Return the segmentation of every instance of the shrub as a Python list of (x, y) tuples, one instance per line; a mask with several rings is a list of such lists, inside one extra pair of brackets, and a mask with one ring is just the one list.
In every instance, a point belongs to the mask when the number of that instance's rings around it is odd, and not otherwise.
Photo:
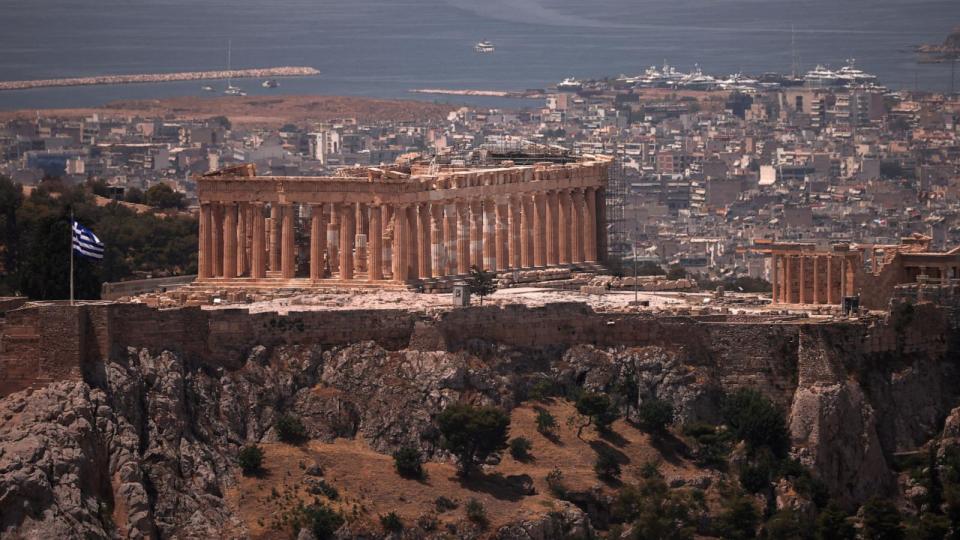
[(746, 441), (754, 449), (768, 447), (777, 457), (784, 458), (789, 450), (789, 438), (784, 415), (771, 401), (755, 390), (747, 389), (742, 389), (726, 397), (720, 411), (738, 439)]
[(334, 534), (344, 523), (344, 518), (339, 514), (326, 505), (320, 504), (315, 504), (308, 507), (299, 507), (293, 522), (294, 531), (298, 531), (302, 527), (309, 527), (318, 540), (328, 540), (334, 538)]
[(558, 392), (556, 383), (549, 379), (540, 379), (534, 384), (529, 393), (530, 398), (537, 401), (544, 401), (551, 397), (555, 396)]
[(639, 426), (645, 431), (653, 435), (661, 436), (667, 432), (667, 428), (674, 422), (674, 409), (671, 403), (664, 400), (656, 399), (651, 399), (643, 402), (639, 408)]
[(814, 529), (815, 538), (818, 540), (854, 540), (856, 537), (856, 530), (853, 524), (849, 521), (847, 513), (834, 503), (830, 503), (817, 517)]
[(502, 410), (492, 407), (476, 407), (464, 404), (455, 404), (448, 407), (438, 415), (437, 422), (439, 430), (442, 436), (441, 447), (458, 456), (461, 476), (468, 476), (474, 472), (478, 466), (491, 455), (498, 455), (507, 445), (507, 437), (510, 421), (509, 417)]
[(391, 512), (385, 515), (381, 515), (379, 518), (381, 525), (385, 531), (393, 533), (401, 532), (404, 528), (404, 524), (399, 516), (396, 512)]
[(745, 465), (741, 467), (739, 477), (740, 482), (744, 489), (750, 493), (755, 494), (763, 492), (771, 487), (772, 478), (771, 477), (772, 472), (768, 463), (763, 462), (753, 465)]
[(466, 504), (465, 509), (468, 520), (478, 525), (482, 528), (486, 527), (488, 523), (485, 507), (481, 502), (475, 499), (470, 499)]
[(334, 486), (322, 479), (315, 479), (310, 484), (310, 492), (316, 494), (320, 494), (332, 500), (337, 500), (339, 497), (339, 492)]
[(532, 448), (532, 444), (530, 440), (524, 437), (518, 437), (510, 440), (509, 445), (511, 456), (516, 460), (521, 462), (530, 460), (531, 456), (530, 451)]
[(594, 466), (594, 470), (598, 477), (604, 480), (613, 481), (619, 479), (621, 472), (620, 464), (617, 456), (612, 450), (605, 448), (601, 448), (596, 457)]
[(694, 453), (695, 460), (698, 466), (719, 469), (725, 469), (730, 449), (730, 432), (705, 423), (692, 423), (684, 426), (684, 435), (693, 438), (697, 444)]
[(264, 453), (260, 447), (256, 445), (250, 445), (241, 449), (238, 454), (238, 463), (244, 475), (252, 475), (260, 473), (264, 457)]
[(299, 444), (303, 442), (307, 439), (307, 435), (306, 428), (298, 417), (291, 415), (283, 415), (277, 421), (275, 426), (279, 439), (284, 442), (291, 444)]
[(438, 512), (441, 513), (452, 510), (457, 509), (459, 505), (454, 501), (450, 499), (443, 496), (438, 496), (435, 501), (435, 506)]
[(724, 509), (717, 520), (716, 532), (724, 539), (737, 540), (755, 538), (757, 525), (759, 521), (759, 514), (754, 504), (748, 497), (737, 496), (725, 501)]
[(790, 509), (785, 508), (773, 514), (770, 518), (764, 525), (764, 537), (771, 540), (800, 540), (805, 538), (809, 538), (810, 524), (805, 522), (801, 515)]
[(439, 524), (437, 517), (431, 514), (421, 514), (417, 519), (417, 527), (426, 532), (431, 532), (436, 530)]
[(656, 461), (647, 461), (641, 466), (640, 473), (641, 478), (645, 479), (649, 479), (662, 476), (659, 469), (659, 463)]
[(413, 447), (405, 446), (399, 449), (393, 454), (395, 469), (400, 476), (407, 478), (422, 478), (424, 473), (422, 466), (422, 458), (419, 450)]
[(867, 502), (863, 508), (863, 536), (865, 540), (900, 540), (904, 538), (901, 514), (895, 505), (888, 500), (875, 498)]
[(619, 491), (611, 507), (612, 516), (618, 521), (632, 522), (633, 533), (628, 537), (639, 539), (673, 540), (678, 539), (686, 540), (693, 538), (699, 515), (707, 508), (690, 490), (671, 490), (661, 476), (654, 476), (635, 485), (628, 485)]
[(563, 498), (566, 496), (567, 490), (563, 480), (563, 473), (559, 468), (555, 467), (546, 475), (546, 482), (551, 493), (558, 498)]
[(536, 423), (537, 425), (537, 431), (543, 435), (549, 437), (554, 436), (557, 425), (555, 417), (548, 411), (542, 408), (537, 411)]

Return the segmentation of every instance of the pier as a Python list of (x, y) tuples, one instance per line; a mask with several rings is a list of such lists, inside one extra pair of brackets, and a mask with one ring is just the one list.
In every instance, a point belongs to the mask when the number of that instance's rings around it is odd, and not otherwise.
[(273, 67), (271, 68), (208, 71), (182, 72), (159, 74), (108, 75), (100, 76), (34, 80), (12, 81), (0, 81), (0, 90), (19, 90), (50, 87), (56, 87), (150, 83), (157, 83), (181, 81), (226, 79), (233, 78), (265, 78), (311, 76), (318, 75), (319, 71), (311, 67)]

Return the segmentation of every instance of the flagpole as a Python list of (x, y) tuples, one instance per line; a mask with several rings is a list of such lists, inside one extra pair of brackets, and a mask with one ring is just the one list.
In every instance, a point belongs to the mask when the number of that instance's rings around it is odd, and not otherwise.
[(71, 209), (70, 232), (70, 305), (74, 306), (74, 250), (73, 241), (74, 215), (72, 207)]

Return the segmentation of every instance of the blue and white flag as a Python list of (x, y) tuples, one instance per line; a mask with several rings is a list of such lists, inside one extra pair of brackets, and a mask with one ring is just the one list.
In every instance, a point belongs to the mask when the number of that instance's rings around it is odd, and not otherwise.
[(92, 231), (80, 225), (77, 221), (73, 221), (72, 244), (73, 249), (76, 253), (90, 258), (99, 260), (103, 258), (104, 245)]

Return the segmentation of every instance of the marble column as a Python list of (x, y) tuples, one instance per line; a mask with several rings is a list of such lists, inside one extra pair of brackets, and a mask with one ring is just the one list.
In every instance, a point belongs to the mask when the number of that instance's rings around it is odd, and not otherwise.
[(468, 275), (471, 263), (470, 254), (470, 230), (469, 207), (467, 203), (458, 201), (457, 205), (458, 221), (457, 266), (458, 274), (463, 275)]
[(247, 235), (248, 207), (247, 203), (238, 203), (237, 207), (237, 249), (236, 272), (237, 278), (246, 275), (248, 270), (247, 251)]
[(368, 279), (371, 281), (378, 281), (383, 279), (383, 240), (382, 209), (380, 205), (374, 205), (370, 207), (369, 216), (369, 226), (368, 273)]
[(606, 262), (608, 246), (608, 235), (606, 213), (606, 191), (604, 187), (600, 187), (596, 189), (597, 213), (597, 223), (596, 227), (597, 235), (597, 254), (598, 262)]
[(496, 217), (495, 213), (496, 207), (494, 201), (487, 199), (482, 201), (483, 219), (483, 228), (482, 251), (483, 269), (487, 271), (496, 271), (497, 267), (496, 262)]
[(809, 303), (809, 298), (807, 294), (807, 288), (806, 284), (807, 278), (807, 274), (806, 269), (808, 256), (802, 255), (798, 257), (799, 269), (799, 304), (805, 304)]
[(457, 263), (458, 224), (457, 207), (453, 202), (448, 202), (444, 207), (444, 218), (445, 230), (444, 234), (445, 248), (445, 256), (446, 268), (445, 275), (457, 275), (459, 267)]
[(223, 228), (224, 247), (223, 250), (223, 277), (227, 279), (237, 278), (237, 240), (238, 236), (237, 223), (237, 219), (238, 211), (236, 203), (229, 203), (225, 205)]
[(510, 196), (508, 207), (509, 236), (508, 247), (510, 268), (514, 269), (518, 269), (522, 267), (522, 237), (521, 233), (522, 223), (522, 214), (520, 201), (518, 197)]
[(537, 267), (542, 267), (546, 266), (547, 256), (547, 228), (546, 205), (545, 193), (536, 193), (531, 196), (534, 214), (533, 223), (533, 264)]
[(572, 209), (572, 204), (570, 192), (566, 190), (561, 190), (558, 195), (559, 201), (559, 264), (571, 264), (572, 260), (571, 230), (570, 229), (573, 220)]
[(421, 203), (417, 205), (417, 211), (419, 219), (418, 237), (419, 277), (423, 279), (432, 277), (432, 261), (433, 255), (432, 251), (431, 224), (430, 204), (426, 203)]
[(339, 205), (340, 213), (340, 231), (339, 262), (340, 280), (347, 280), (353, 279), (354, 272), (353, 251), (353, 245), (355, 233), (355, 209), (353, 204), (344, 203)]
[(444, 244), (443, 231), (443, 205), (436, 202), (430, 205), (431, 229), (431, 252), (432, 258), (431, 273), (433, 277), (438, 278), (446, 275), (446, 248)]
[(508, 254), (509, 250), (508, 205), (501, 202), (496, 203), (496, 226), (495, 230), (496, 240), (496, 248), (495, 253), (496, 265), (496, 269), (501, 271), (506, 270), (509, 266)]
[(826, 256), (826, 300), (827, 304), (836, 304), (837, 302), (834, 284), (835, 280), (833, 262), (833, 256)]
[(254, 203), (252, 210), (252, 248), (251, 277), (255, 279), (264, 279), (266, 270), (266, 237), (264, 208), (262, 203)]
[(524, 194), (520, 198), (521, 211), (520, 240), (521, 262), (523, 268), (530, 268), (534, 265), (533, 250), (533, 204), (529, 195)]
[(584, 245), (585, 231), (585, 226), (584, 219), (585, 215), (584, 208), (584, 195), (581, 189), (572, 191), (572, 212), (573, 222), (571, 228), (571, 245), (572, 243), (571, 258), (573, 263), (582, 263), (585, 259), (585, 249)]
[(339, 263), (340, 229), (341, 228), (340, 221), (340, 203), (330, 205), (330, 209), (331, 213), (329, 222), (327, 226), (327, 249), (328, 251), (327, 258), (331, 273), (339, 273)]
[(553, 267), (559, 263), (559, 237), (558, 233), (559, 223), (559, 207), (558, 194), (556, 190), (552, 190), (546, 193), (546, 216), (547, 224), (546, 233), (547, 237), (546, 244), (546, 264)]
[(813, 272), (812, 281), (812, 304), (818, 304), (822, 303), (822, 296), (820, 292), (821, 283), (820, 278), (820, 256), (813, 256), (812, 259)]
[(281, 231), (281, 260), (280, 264), (281, 268), (281, 277), (284, 279), (291, 279), (295, 277), (296, 267), (296, 249), (294, 225), (294, 207), (288, 203), (281, 206), (281, 218), (282, 222)]
[(772, 303), (776, 304), (779, 302), (778, 279), (778, 272), (779, 256), (774, 253), (771, 257), (771, 268), (770, 275)]
[(326, 249), (326, 229), (324, 219), (323, 205), (311, 205), (310, 255), (310, 279), (315, 281), (324, 278), (324, 256)]
[(794, 273), (793, 269), (795, 257), (790, 256), (786, 256), (784, 260), (785, 264), (785, 295), (786, 303), (791, 304), (796, 303), (796, 298), (794, 290), (794, 285), (793, 281), (794, 277)]
[(223, 223), (224, 219), (223, 212), (223, 205), (215, 202), (212, 208), (213, 220), (212, 240), (213, 244), (212, 254), (213, 254), (212, 264), (213, 266), (212, 271), (213, 277), (223, 277), (223, 241), (224, 237), (223, 232)]
[(381, 205), (381, 217), (383, 233), (382, 246), (382, 272), (385, 279), (393, 279), (393, 273), (394, 269), (393, 264), (394, 226), (394, 206), (387, 204)]
[(586, 199), (585, 204), (586, 215), (585, 220), (584, 241), (586, 249), (585, 258), (587, 262), (598, 262), (597, 247), (597, 222), (596, 199), (596, 188), (587, 188), (585, 192)]
[(203, 203), (200, 208), (199, 237), (199, 277), (204, 279), (212, 277), (213, 233), (213, 223), (211, 207), (209, 203)]
[(403, 283), (407, 281), (408, 277), (407, 273), (408, 269), (407, 250), (409, 242), (408, 236), (407, 217), (406, 207), (401, 205), (394, 209), (393, 252), (393, 277), (394, 281)]
[(482, 202), (478, 200), (474, 200), (469, 203), (471, 214), (470, 249), (471, 253), (470, 256), (471, 264), (476, 266), (481, 269), (484, 267), (483, 258), (483, 243), (484, 221)]
[(419, 278), (419, 251), (418, 247), (419, 229), (419, 222), (416, 203), (406, 207), (407, 219), (406, 218), (407, 236), (407, 251), (406, 258), (408, 267), (407, 274), (407, 278), (415, 280)]
[(269, 270), (272, 272), (280, 272), (280, 241), (282, 224), (281, 221), (281, 208), (279, 203), (271, 203), (271, 210), (270, 212), (271, 226), (269, 242)]

